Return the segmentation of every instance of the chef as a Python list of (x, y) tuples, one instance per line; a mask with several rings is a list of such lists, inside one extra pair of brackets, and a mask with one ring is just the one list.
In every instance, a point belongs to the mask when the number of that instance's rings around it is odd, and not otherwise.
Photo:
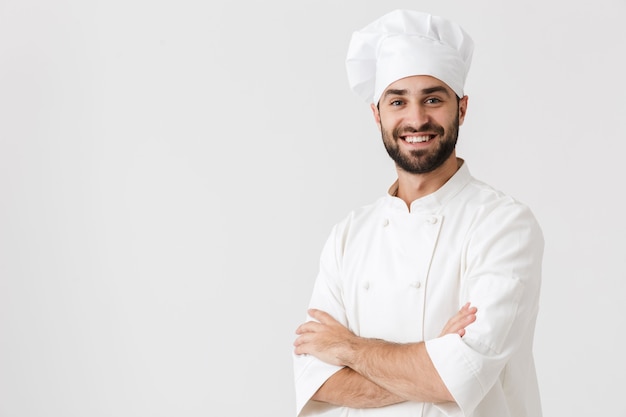
[(473, 41), (459, 25), (441, 17), (409, 10), (397, 10), (387, 14), (352, 35), (346, 63), (350, 87), (370, 105), (384, 145), (399, 175), (386, 194), (370, 205), (356, 209), (333, 227), (321, 254), (319, 272), (314, 285), (306, 321), (297, 328), (294, 344), (294, 365), (298, 417), (324, 415), (394, 417), (414, 416), (541, 417), (541, 408), (532, 352), (535, 323), (537, 317), (544, 243), (541, 230), (529, 207), (473, 177), (466, 162), (455, 154), (458, 135), (469, 105), (464, 86), (473, 53)]

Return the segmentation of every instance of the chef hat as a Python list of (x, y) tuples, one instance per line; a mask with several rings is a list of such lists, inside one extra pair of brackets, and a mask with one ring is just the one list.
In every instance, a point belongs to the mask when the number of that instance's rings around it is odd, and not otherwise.
[(377, 103), (384, 90), (392, 83), (402, 78), (415, 75), (430, 75), (444, 82), (460, 97), (464, 97), (463, 88), (472, 58), (473, 42), (467, 33), (458, 25), (444, 18), (417, 11), (403, 10), (396, 10), (383, 16), (360, 30), (353, 33), (349, 47), (346, 62), (349, 83), (352, 90), (366, 101)]

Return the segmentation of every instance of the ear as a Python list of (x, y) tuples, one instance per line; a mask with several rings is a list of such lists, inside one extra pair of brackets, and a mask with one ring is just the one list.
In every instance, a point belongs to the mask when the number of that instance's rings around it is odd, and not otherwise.
[(459, 104), (458, 110), (459, 112), (459, 125), (462, 125), (467, 111), (468, 100), (468, 96), (466, 94), (464, 97), (460, 99)]
[(381, 128), (381, 126), (380, 113), (378, 107), (373, 103), (370, 105), (374, 118), (374, 119), (380, 131)]

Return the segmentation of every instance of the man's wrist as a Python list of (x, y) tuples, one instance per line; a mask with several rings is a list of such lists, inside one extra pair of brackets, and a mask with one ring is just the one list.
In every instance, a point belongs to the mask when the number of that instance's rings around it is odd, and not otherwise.
[(347, 339), (340, 354), (338, 358), (342, 365), (348, 367), (353, 368), (356, 362), (356, 359), (365, 339), (358, 336), (354, 336), (348, 339)]

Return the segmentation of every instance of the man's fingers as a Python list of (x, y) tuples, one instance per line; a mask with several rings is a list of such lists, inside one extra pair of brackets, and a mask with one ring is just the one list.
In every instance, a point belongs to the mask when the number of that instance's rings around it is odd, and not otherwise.
[(472, 306), (471, 307), (471, 303), (468, 302), (460, 308), (460, 309), (446, 324), (440, 335), (441, 336), (454, 333), (459, 334), (462, 338), (466, 333), (465, 328), (476, 320), (476, 316), (477, 308)]
[(472, 307), (470, 302), (468, 302), (464, 305), (463, 305), (459, 311), (459, 313), (466, 313), (475, 314), (477, 310), (477, 308), (473, 306)]
[(311, 335), (306, 333), (297, 337), (293, 344), (295, 346), (299, 346), (308, 343), (311, 339)]
[(299, 326), (296, 330), (296, 334), (300, 334), (299, 335), (310, 332), (315, 332), (319, 331), (323, 328), (323, 324), (313, 321), (309, 321)]
[(315, 309), (310, 309), (309, 308), (308, 313), (312, 318), (319, 320), (318, 321), (322, 323), (327, 323), (334, 320), (331, 315), (321, 310)]
[(309, 335), (302, 335), (304, 336), (299, 336), (294, 342), (293, 344), (294, 348), (294, 353), (299, 354), (304, 354), (309, 353), (308, 349), (307, 348), (308, 344), (310, 341), (310, 337), (306, 337)]
[(474, 306), (472, 308), (465, 311), (460, 312), (453, 320), (455, 325), (461, 325), (465, 327), (466, 326), (472, 323), (476, 320), (476, 314), (477, 310)]
[(465, 316), (466, 321), (473, 322), (476, 320), (476, 310), (474, 310), (474, 311)]

